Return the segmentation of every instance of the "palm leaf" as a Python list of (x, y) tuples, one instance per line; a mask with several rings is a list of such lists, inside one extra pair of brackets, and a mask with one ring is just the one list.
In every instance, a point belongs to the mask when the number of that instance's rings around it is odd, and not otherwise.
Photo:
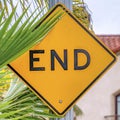
[(54, 114), (50, 114), (49, 112), (50, 112), (49, 108), (40, 101), (38, 97), (31, 92), (18, 78), (15, 78), (11, 83), (10, 87), (7, 93), (4, 97), (3, 101), (0, 102), (0, 109), (1, 107), (0, 111), (1, 115), (0, 113), (0, 118), (15, 120), (22, 118), (23, 120), (23, 118), (27, 120), (28, 119), (37, 119), (46, 120), (44, 119), (48, 117), (50, 118), (54, 118), (59, 117)]
[[(0, 30), (0, 42), (1, 42), (4, 35), (7, 30), (8, 29), (13, 17), (13, 16), (15, 12), (15, 8), (14, 10), (5, 22), (3, 26)], [(1, 16), (2, 16), (2, 15), (1, 14)]]
[(5, 65), (4, 67), (0, 69), (0, 96), (4, 96), (2, 95), (8, 90), (11, 80), (14, 78), (12, 70), (11, 72), (10, 69), (8, 69)]
[[(15, 8), (5, 22), (3, 26), (1, 27), (0, 32), (0, 67), (1, 67), (7, 64), (18, 57), (19, 56), (28, 50), (34, 45), (41, 41), (54, 26), (58, 20), (59, 17), (62, 16), (62, 12), (59, 12), (54, 15), (44, 22), (42, 22), (43, 18), (39, 19), (36, 22), (36, 17), (34, 19), (33, 18), (31, 23), (30, 21), (31, 16), (21, 25), (20, 21), (21, 21), (27, 10), (22, 13), (22, 14), (14, 24), (10, 27), (11, 22), (15, 12)], [(37, 17), (39, 13), (36, 15)], [(20, 34), (18, 34), (19, 32)], [(21, 33), (20, 32), (21, 30)]]

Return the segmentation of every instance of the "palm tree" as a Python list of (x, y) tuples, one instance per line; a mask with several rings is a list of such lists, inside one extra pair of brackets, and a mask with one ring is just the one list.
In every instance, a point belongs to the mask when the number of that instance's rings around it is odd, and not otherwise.
[[(52, 112), (49, 108), (40, 101), (38, 97), (31, 92), (19, 79), (16, 75), (9, 70), (5, 65), (9, 63), (31, 48), (33, 46), (42, 40), (54, 26), (57, 22), (59, 17), (62, 16), (62, 12), (60, 11), (55, 14), (46, 21), (41, 23), (41, 22), (44, 18), (47, 15), (43, 15), (48, 11), (48, 1), (46, 0), (19, 0), (19, 2), (15, 0), (0, 0), (0, 119), (3, 120), (18, 120), (22, 119), (29, 120), (27, 119), (36, 120), (45, 120), (48, 118), (54, 118), (59, 117), (52, 113)], [(85, 13), (81, 15), (77, 15), (76, 12), (74, 12), (78, 18), (82, 18), (81, 21), (88, 27), (90, 27), (90, 23), (88, 18), (86, 21), (88, 20), (88, 22), (85, 22), (86, 16), (84, 20), (82, 15), (88, 16), (87, 12), (85, 11), (84, 10)], [(77, 3), (72, 6), (74, 10), (78, 9)], [(80, 5), (80, 1), (78, 1), (79, 3)], [(83, 1), (81, 4), (83, 5)], [(78, 8), (81, 9), (81, 7)]]

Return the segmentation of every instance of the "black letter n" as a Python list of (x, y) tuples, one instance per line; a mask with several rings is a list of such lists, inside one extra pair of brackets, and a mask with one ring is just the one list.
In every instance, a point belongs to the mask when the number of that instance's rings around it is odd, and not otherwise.
[(63, 62), (56, 52), (55, 50), (51, 50), (51, 70), (55, 70), (55, 57), (60, 64), (64, 70), (65, 70), (69, 69), (67, 67), (67, 50), (64, 50), (64, 62)]

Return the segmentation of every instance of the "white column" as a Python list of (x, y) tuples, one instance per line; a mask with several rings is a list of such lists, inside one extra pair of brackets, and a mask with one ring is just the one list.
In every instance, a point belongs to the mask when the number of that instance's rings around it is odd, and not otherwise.
[[(72, 0), (49, 0), (49, 8), (53, 7), (53, 6), (59, 2), (65, 5), (68, 9), (72, 11)], [(53, 119), (56, 120), (73, 120), (74, 119), (73, 115), (74, 117), (73, 112), (73, 107), (66, 115), (65, 117), (60, 119), (59, 118)], [(52, 120), (51, 118), (50, 120)]]

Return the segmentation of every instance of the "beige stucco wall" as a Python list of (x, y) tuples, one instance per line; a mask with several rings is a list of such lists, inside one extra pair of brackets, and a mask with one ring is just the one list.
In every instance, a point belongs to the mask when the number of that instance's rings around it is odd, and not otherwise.
[(115, 94), (119, 92), (120, 90), (120, 56), (118, 56), (118, 60), (117, 61), (113, 66), (113, 67), (106, 72), (98, 81), (98, 82), (94, 84), (92, 88), (85, 93), (81, 99), (77, 102), (78, 106), (80, 107), (83, 112), (83, 115), (77, 118), (79, 119), (76, 120), (107, 120), (103, 117), (107, 115), (111, 115), (115, 114)]

